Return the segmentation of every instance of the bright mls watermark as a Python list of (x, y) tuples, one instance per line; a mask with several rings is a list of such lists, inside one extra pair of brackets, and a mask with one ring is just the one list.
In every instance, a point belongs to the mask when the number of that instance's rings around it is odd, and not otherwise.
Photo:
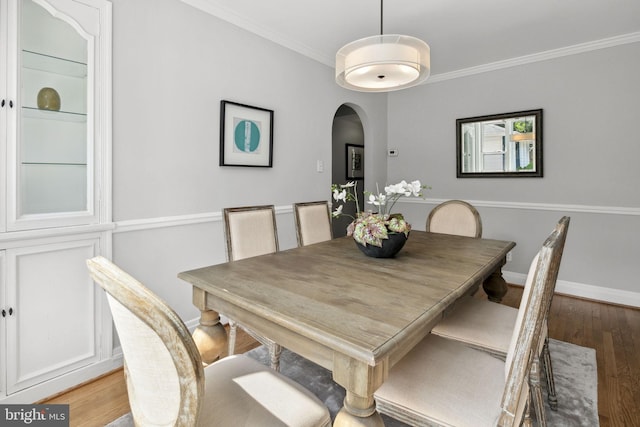
[(50, 405), (44, 404), (6, 404), (0, 406), (0, 426), (5, 427), (21, 426), (44, 427), (69, 427), (69, 404), (54, 404)]

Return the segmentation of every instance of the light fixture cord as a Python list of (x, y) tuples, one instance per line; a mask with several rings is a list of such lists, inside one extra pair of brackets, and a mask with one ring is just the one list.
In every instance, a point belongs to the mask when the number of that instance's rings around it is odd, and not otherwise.
[(383, 0), (380, 0), (381, 7), (380, 8), (380, 34), (382, 37), (383, 33)]

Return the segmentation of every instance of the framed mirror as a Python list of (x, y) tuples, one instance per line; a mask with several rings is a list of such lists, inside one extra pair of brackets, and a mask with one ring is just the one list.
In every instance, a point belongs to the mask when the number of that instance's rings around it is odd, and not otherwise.
[(542, 134), (542, 109), (532, 110), (459, 119), (456, 120), (456, 142), (457, 178), (475, 177), (543, 177)]

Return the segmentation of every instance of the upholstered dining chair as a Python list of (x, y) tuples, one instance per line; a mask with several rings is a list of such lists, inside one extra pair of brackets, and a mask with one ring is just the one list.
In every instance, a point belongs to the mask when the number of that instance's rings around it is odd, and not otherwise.
[[(502, 358), (506, 356), (510, 340), (518, 313), (518, 309), (479, 298), (466, 297), (449, 312), (445, 318), (432, 329), (432, 333), (448, 339), (456, 340), (478, 349), (483, 350)], [(550, 355), (548, 345), (548, 321), (549, 309), (543, 317), (543, 338), (538, 353), (546, 376), (549, 406), (552, 410), (557, 410), (557, 398)], [(556, 280), (570, 221), (569, 217), (565, 216), (560, 219), (554, 230), (558, 235), (558, 247), (557, 266), (554, 266), (554, 274), (551, 279), (551, 285), (547, 289), (549, 293), (546, 298), (552, 299), (555, 288)], [(543, 410), (543, 401), (534, 400), (536, 412)], [(533, 378), (534, 382), (538, 382), (540, 378)]]
[(318, 201), (316, 202), (307, 202), (295, 203), (293, 206), (297, 240), (299, 247), (330, 240), (332, 239), (331, 216), (329, 205), (326, 201)]
[[(562, 248), (562, 235), (555, 229), (532, 261), (527, 278), (521, 304), (512, 333), (505, 361), (457, 341), (446, 339), (431, 333), (413, 348), (394, 366), (390, 369), (388, 378), (375, 393), (376, 404), (379, 411), (414, 426), (435, 425), (462, 426), (518, 426), (523, 422), (530, 425), (532, 420), (525, 415), (525, 410), (531, 401), (529, 383), (530, 374), (537, 360), (535, 351), (541, 339), (544, 317), (550, 303), (548, 296), (556, 275)], [(538, 425), (545, 426), (545, 421), (543, 416)]]
[(476, 208), (467, 202), (460, 200), (449, 200), (438, 205), (429, 213), (426, 224), (426, 231), (431, 232), (465, 236), (479, 238), (482, 236), (482, 225), (480, 216)]
[(187, 328), (176, 313), (153, 292), (105, 258), (97, 257), (86, 261), (92, 278), (105, 290), (123, 351), (127, 389), (133, 419), (136, 426), (257, 426), (330, 426), (330, 413), (319, 399), (298, 384), (244, 355), (229, 356), (204, 367), (197, 348)]
[[(262, 205), (260, 206), (252, 206), (227, 208), (223, 210), (227, 257), (229, 261), (235, 261), (256, 256), (274, 253), (279, 249), (274, 205)], [(238, 325), (255, 339), (268, 348), (271, 361), (271, 366), (274, 370), (279, 371), (279, 362), (281, 351), (281, 346), (268, 338), (240, 325), (233, 319), (229, 318), (229, 331), (228, 352), (231, 356), (234, 353)]]

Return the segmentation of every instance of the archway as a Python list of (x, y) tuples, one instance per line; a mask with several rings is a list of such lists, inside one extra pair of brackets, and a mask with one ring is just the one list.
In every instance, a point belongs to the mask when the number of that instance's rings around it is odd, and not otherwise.
[[(332, 129), (332, 183), (341, 184), (351, 181), (357, 181), (358, 197), (361, 210), (364, 209), (364, 198), (363, 191), (365, 187), (364, 176), (364, 149), (365, 143), (363, 126), (360, 117), (353, 108), (344, 104), (337, 109), (334, 117)], [(333, 237), (346, 236), (346, 228), (351, 221), (347, 215), (333, 220)], [(354, 203), (348, 203), (344, 208), (344, 212), (355, 217), (356, 211)]]

